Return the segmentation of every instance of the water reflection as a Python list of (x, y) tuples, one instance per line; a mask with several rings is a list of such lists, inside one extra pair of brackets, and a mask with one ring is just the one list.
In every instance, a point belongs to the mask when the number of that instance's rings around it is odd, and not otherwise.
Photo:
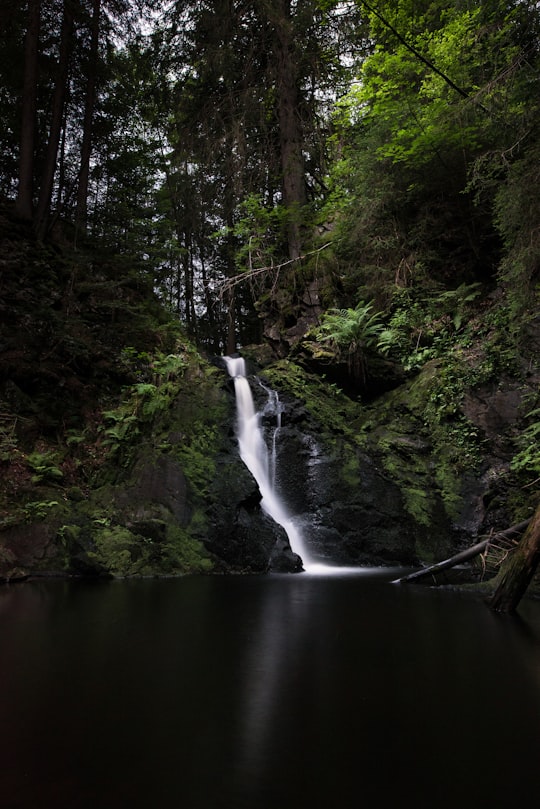
[(448, 592), (389, 584), (395, 571), (359, 571), (355, 574), (196, 578), (177, 581), (76, 584), (61, 582), (0, 588), (2, 663), (0, 667), (0, 771), (4, 809), (107, 809), (111, 807), (275, 809), (364, 805), (376, 807), (407, 798), (424, 807), (475, 809), (512, 806), (536, 795), (536, 768), (540, 729), (540, 604), (526, 604), (519, 620), (493, 615), (478, 598)]

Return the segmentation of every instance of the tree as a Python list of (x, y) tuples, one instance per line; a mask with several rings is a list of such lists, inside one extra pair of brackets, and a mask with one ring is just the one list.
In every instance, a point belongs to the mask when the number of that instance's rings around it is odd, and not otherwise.
[(87, 75), (87, 84), (85, 97), (83, 129), (80, 157), (80, 166), (77, 190), (77, 197), (75, 221), (77, 234), (85, 234), (87, 220), (88, 192), (94, 116), (96, 99), (96, 88), (101, 22), (101, 8), (102, 0), (92, 0), (92, 12), (90, 28), (91, 36), (86, 75)]
[(424, 1), (399, 3), (379, 2), (369, 17), (375, 49), (360, 67), (359, 81), (338, 104), (336, 143), (340, 156), (333, 173), (336, 180), (334, 195), (343, 201), (342, 256), (356, 268), (362, 262), (364, 271), (350, 280), (356, 295), (360, 284), (376, 284), (381, 291), (382, 276), (390, 289), (395, 279), (407, 284), (428, 274), (432, 281), (447, 286), (494, 279), (501, 254), (501, 243), (492, 217), (494, 186), (476, 194), (475, 182), (481, 172), (481, 160), (512, 145), (517, 122), (523, 119), (525, 108), (517, 88), (528, 72), (528, 82), (534, 78), (519, 49), (524, 45), (529, 54), (522, 4), (496, 1), (479, 4)]
[(495, 592), (489, 601), (490, 608), (498, 612), (515, 612), (533, 577), (540, 561), (540, 506), (539, 506), (529, 524), (524, 536), (519, 545), (508, 558), (497, 578), (498, 583)]
[(56, 79), (51, 112), (49, 134), (34, 225), (38, 238), (42, 239), (46, 233), (52, 198), (54, 178), (57, 167), (57, 159), (62, 129), (64, 122), (64, 109), (68, 89), (69, 63), (72, 51), (72, 47), (74, 20), (74, 0), (64, 0), (59, 52), (58, 73)]
[[(177, 74), (175, 121), (169, 137), (174, 148), (175, 174), (185, 168), (198, 177), (208, 216), (214, 225), (213, 266), (226, 275), (235, 275), (245, 258), (252, 262), (256, 251), (249, 251), (259, 234), (249, 232), (244, 203), (257, 198), (262, 217), (272, 221), (272, 257), (259, 253), (260, 261), (298, 259), (311, 230), (306, 225), (324, 185), (327, 100), (343, 81), (346, 69), (340, 59), (346, 20), (333, 12), (341, 3), (310, 0), (253, 3), (228, 0), (209, 0), (203, 3), (176, 3), (164, 32), (170, 53), (169, 70)], [(240, 333), (257, 323), (248, 291), (235, 287), (235, 316)], [(195, 240), (189, 249), (200, 250)], [(197, 259), (196, 272), (203, 265)]]
[(0, 117), (2, 124), (0, 131), (0, 193), (6, 198), (13, 198), (18, 182), (20, 147), (21, 103), (24, 73), (24, 40), (28, 25), (27, 9), (24, 4), (15, 5), (9, 0), (0, 0), (0, 49), (2, 56), (0, 63), (0, 85), (2, 89), (0, 96)]
[(28, 0), (28, 20), (25, 43), (24, 80), (21, 103), (22, 107), (19, 164), (19, 179), (16, 203), (16, 212), (19, 217), (27, 221), (31, 221), (33, 214), (34, 145), (36, 122), (37, 82), (38, 78), (38, 57), (40, 24), (41, 0)]
[(305, 173), (303, 151), (304, 137), (300, 115), (301, 100), (300, 93), (300, 84), (301, 80), (298, 56), (298, 47), (293, 24), (293, 16), (290, 0), (278, 0), (278, 2), (265, 2), (264, 7), (273, 31), (272, 61), (275, 74), (277, 117), (279, 124), (279, 145), (282, 185), (283, 203), (288, 213), (287, 237), (289, 258), (296, 259), (301, 255), (302, 247), (301, 222), (303, 209), (306, 203)]

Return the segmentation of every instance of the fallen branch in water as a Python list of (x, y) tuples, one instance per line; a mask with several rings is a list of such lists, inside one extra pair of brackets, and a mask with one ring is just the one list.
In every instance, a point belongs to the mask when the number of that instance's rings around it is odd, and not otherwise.
[(280, 270), (292, 264), (297, 263), (310, 256), (318, 253), (331, 246), (332, 242), (327, 242), (319, 248), (283, 262), (276, 265), (270, 265), (256, 268), (252, 268), (251, 263), (251, 254), (249, 260), (250, 268), (245, 271), (222, 282), (218, 287), (219, 295), (222, 296), (227, 292), (231, 290), (239, 284), (246, 281), (250, 281), (259, 276), (273, 272), (279, 274)]
[(526, 529), (529, 524), (530, 520), (526, 520), (494, 535), (490, 536), (486, 539), (451, 557), (438, 563), (434, 564), (401, 578), (395, 580), (391, 583), (407, 583), (441, 571), (447, 569), (454, 567), (459, 564), (473, 558), (484, 551), (492, 542), (503, 539), (508, 539), (512, 537), (521, 535)]

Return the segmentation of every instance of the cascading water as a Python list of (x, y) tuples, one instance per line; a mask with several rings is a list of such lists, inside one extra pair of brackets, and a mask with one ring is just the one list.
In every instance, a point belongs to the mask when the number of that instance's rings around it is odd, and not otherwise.
[[(292, 551), (300, 557), (306, 570), (314, 563), (307, 549), (301, 533), (294, 524), (283, 503), (275, 490), (274, 480), (275, 470), (275, 443), (277, 430), (274, 432), (272, 453), (270, 457), (260, 425), (259, 415), (255, 410), (251, 389), (246, 374), (245, 362), (243, 358), (224, 357), (228, 372), (234, 381), (237, 409), (237, 434), (241, 458), (257, 482), (262, 497), (261, 506), (266, 513), (286, 531)], [(279, 416), (277, 427), (280, 427), (280, 410), (279, 403), (276, 399), (274, 406)], [(274, 391), (266, 389), (270, 396), (277, 396)]]
[(277, 452), (277, 441), (281, 428), (283, 408), (277, 392), (267, 387), (258, 378), (257, 382), (267, 395), (267, 401), (262, 411), (262, 416), (275, 416), (275, 426), (272, 432), (271, 444), (269, 451), (269, 468), (268, 472), (271, 485), (275, 490), (276, 480)]

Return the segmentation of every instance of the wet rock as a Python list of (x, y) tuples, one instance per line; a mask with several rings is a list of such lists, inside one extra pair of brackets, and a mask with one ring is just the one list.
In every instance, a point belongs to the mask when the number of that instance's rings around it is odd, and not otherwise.
[(292, 426), (288, 429), (279, 443), (278, 486), (281, 495), (303, 528), (307, 543), (319, 559), (345, 565), (399, 562), (406, 564), (414, 563), (417, 559), (415, 526), (405, 509), (402, 496), (397, 486), (376, 470), (371, 460), (359, 452), (356, 458), (354, 475), (348, 482), (344, 477), (344, 455), (326, 450), (313, 436), (306, 433), (305, 428), (296, 434)]
[(511, 439), (514, 433), (523, 405), (523, 386), (517, 383), (511, 383), (501, 384), (495, 389), (491, 386), (485, 385), (477, 389), (467, 392), (464, 398), (462, 409), (465, 415), (471, 422), (482, 430), (486, 438), (490, 441), (491, 450), (506, 456), (511, 450)]
[(0, 536), (0, 565), (5, 561), (9, 567), (33, 570), (46, 569), (58, 555), (58, 549), (54, 541), (56, 533), (56, 527), (49, 523), (43, 522), (37, 523), (15, 525), (4, 530)]
[(192, 511), (185, 474), (179, 462), (172, 455), (160, 455), (156, 457), (140, 458), (135, 466), (129, 482), (116, 488), (114, 498), (118, 507), (123, 508), (131, 513), (131, 519), (143, 524), (145, 520), (155, 519), (154, 506), (162, 507), (173, 516), (179, 525), (184, 526), (189, 523)]
[(284, 572), (294, 572), (300, 568), (298, 558), (292, 553), (286, 532), (261, 510), (261, 495), (256, 482), (239, 457), (236, 443), (232, 441), (228, 452), (223, 450), (218, 460), (216, 477), (212, 483), (209, 500), (207, 534), (203, 541), (207, 549), (231, 570), (260, 573), (275, 569)]

